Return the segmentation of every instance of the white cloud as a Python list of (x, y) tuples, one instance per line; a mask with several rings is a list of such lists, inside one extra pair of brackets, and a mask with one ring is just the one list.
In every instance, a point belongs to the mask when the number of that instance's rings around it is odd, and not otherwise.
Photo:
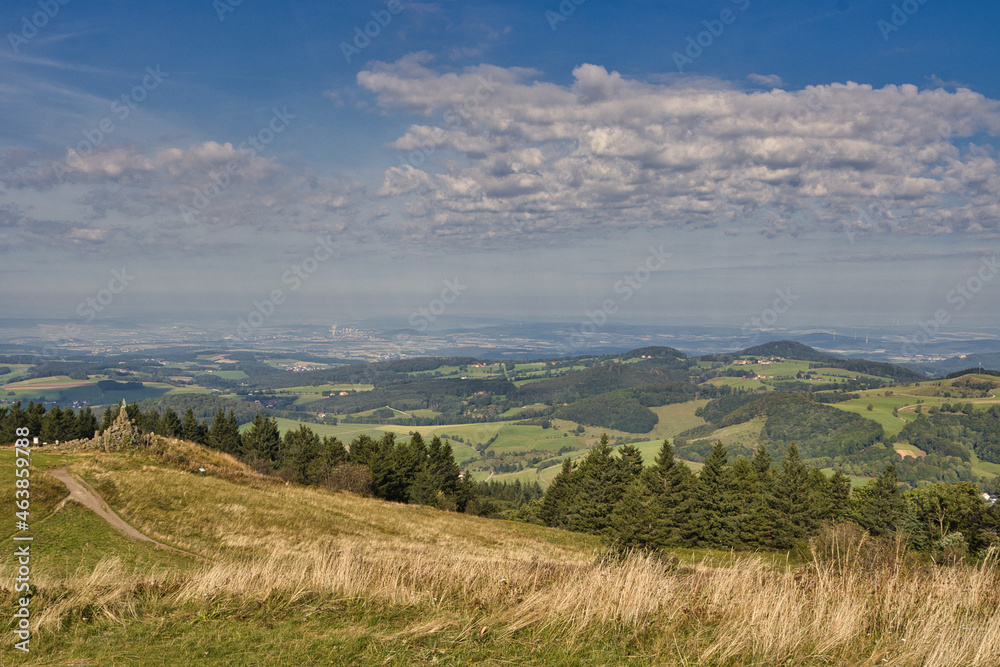
[[(116, 252), (129, 244), (162, 254), (190, 249), (189, 233), (194, 223), (206, 235), (198, 244), (206, 252), (213, 248), (213, 234), (220, 240), (227, 229), (240, 229), (272, 232), (286, 230), (308, 233), (347, 229), (346, 222), (354, 219), (365, 194), (361, 183), (320, 177), (308, 170), (290, 172), (274, 158), (258, 156), (227, 143), (208, 141), (183, 148), (171, 147), (146, 152), (134, 146), (103, 144), (80, 155), (72, 149), (57, 159), (21, 149), (8, 151), (0, 160), (0, 180), (8, 187), (8, 199), (32, 201), (31, 191), (45, 191), (48, 200), (61, 202), (62, 220), (37, 220), (29, 215), (32, 210), (12, 205), (2, 211), (9, 227), (15, 228), (3, 247), (54, 247), (83, 249), (93, 252)], [(125, 229), (127, 234), (110, 232)]]
[[(409, 229), (413, 241), (491, 245), (542, 233), (600, 234), (615, 228), (720, 225), (734, 233), (750, 227), (771, 235), (821, 229), (845, 230), (877, 201), (883, 212), (874, 222), (881, 231), (995, 233), (1000, 225), (1000, 172), (990, 144), (979, 145), (983, 137), (1000, 134), (1000, 104), (965, 88), (921, 90), (912, 85), (875, 87), (850, 82), (811, 86), (799, 91), (734, 89), (723, 82), (670, 78), (654, 83), (630, 80), (591, 63), (575, 68), (573, 84), (561, 86), (537, 80), (537, 71), (483, 65), (445, 74), (432, 70), (427, 54), (414, 54), (394, 63), (374, 63), (357, 78), (385, 110), (411, 112), (431, 121), (413, 125), (389, 146), (411, 165), (387, 169), (380, 196), (406, 196), (413, 223)], [(780, 85), (778, 76), (751, 75), (757, 84)]]

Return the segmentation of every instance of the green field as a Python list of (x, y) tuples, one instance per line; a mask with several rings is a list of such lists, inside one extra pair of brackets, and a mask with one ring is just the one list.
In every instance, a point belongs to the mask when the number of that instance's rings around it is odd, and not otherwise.
[[(1, 389), (7, 401), (28, 400), (49, 400), (70, 403), (76, 401), (85, 401), (93, 406), (110, 405), (121, 401), (136, 402), (152, 398), (159, 398), (168, 394), (187, 393), (210, 393), (209, 389), (197, 386), (177, 387), (166, 383), (147, 382), (142, 389), (119, 391), (110, 390), (102, 391), (96, 384), (97, 380), (81, 381), (72, 379), (67, 376), (56, 376), (22, 381), (6, 385)], [(55, 384), (73, 385), (62, 387), (51, 387)]]
[(705, 423), (703, 419), (695, 415), (695, 411), (710, 402), (707, 398), (682, 403), (650, 408), (658, 417), (658, 423), (648, 435), (652, 439), (672, 438), (677, 434)]

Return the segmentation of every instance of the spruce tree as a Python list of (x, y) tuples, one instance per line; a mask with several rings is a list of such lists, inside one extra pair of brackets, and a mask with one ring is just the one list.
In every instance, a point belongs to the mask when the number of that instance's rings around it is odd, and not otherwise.
[(712, 451), (705, 460), (697, 481), (697, 501), (692, 515), (690, 528), (693, 539), (698, 546), (713, 547), (736, 547), (736, 531), (733, 519), (734, 504), (729, 482), (727, 465), (728, 457), (727, 450), (721, 441), (717, 441)]
[(851, 483), (849, 478), (838, 468), (830, 479), (829, 514), (829, 520), (836, 522), (844, 521), (849, 507), (849, 501), (851, 493)]
[(848, 514), (851, 519), (868, 530), (873, 536), (890, 536), (898, 530), (904, 519), (904, 501), (899, 486), (898, 474), (894, 465), (890, 464), (883, 471), (878, 478), (855, 490), (851, 495)]
[(644, 468), (644, 462), (641, 452), (633, 445), (627, 444), (620, 447), (618, 452), (621, 465), (623, 471), (629, 480), (637, 480)]
[(609, 530), (612, 511), (624, 495), (628, 483), (620, 461), (612, 456), (612, 451), (605, 433), (600, 443), (589, 452), (576, 471), (578, 475), (576, 501), (568, 507), (568, 529), (596, 534), (604, 534)]
[(96, 417), (89, 406), (78, 414), (77, 425), (76, 429), (78, 438), (92, 438), (95, 432), (99, 427)]
[(163, 432), (163, 436), (174, 438), (179, 437), (181, 433), (181, 422), (176, 412), (171, 408), (166, 408), (161, 420)]
[(641, 480), (633, 480), (628, 486), (623, 496), (613, 510), (608, 531), (608, 538), (616, 549), (624, 551), (629, 549), (652, 550), (662, 547), (656, 541), (658, 512), (656, 506), (657, 500)]
[(572, 462), (569, 458), (564, 458), (560, 472), (555, 477), (545, 493), (538, 514), (544, 524), (551, 527), (567, 527), (569, 508), (576, 501), (578, 476)]
[(209, 445), (214, 448), (229, 454), (238, 454), (242, 444), (237, 420), (232, 410), (228, 415), (220, 408), (216, 413), (208, 433)]
[(199, 425), (195, 416), (192, 408), (188, 408), (185, 412), (182, 422), (181, 431), (181, 438), (188, 441), (197, 442), (200, 440), (200, 432)]
[(273, 464), (278, 461), (281, 448), (281, 439), (276, 420), (260, 414), (256, 414), (249, 429), (242, 435), (242, 452), (245, 457), (252, 459), (259, 459)]
[(759, 509), (761, 502), (761, 494), (756, 472), (751, 463), (742, 455), (735, 460), (729, 472), (729, 483), (734, 509), (733, 517), (736, 534), (736, 547), (754, 547), (763, 546), (762, 539), (766, 532), (763, 522), (764, 518)]
[(774, 547), (781, 549), (789, 548), (809, 535), (815, 527), (813, 500), (809, 491), (808, 472), (799, 455), (798, 449), (795, 443), (791, 443), (781, 465), (781, 471), (777, 478), (773, 497), (777, 524), (772, 538)]

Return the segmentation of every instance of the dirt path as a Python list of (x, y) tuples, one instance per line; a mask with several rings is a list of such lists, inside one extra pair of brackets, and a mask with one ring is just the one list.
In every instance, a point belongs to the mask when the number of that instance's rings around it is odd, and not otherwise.
[(200, 556), (156, 541), (141, 533), (121, 519), (89, 484), (77, 476), (64, 469), (60, 468), (47, 471), (66, 486), (71, 494), (58, 505), (57, 510), (63, 506), (67, 500), (74, 500), (96, 513), (114, 528), (130, 538), (151, 543), (158, 547), (183, 554), (203, 558)]

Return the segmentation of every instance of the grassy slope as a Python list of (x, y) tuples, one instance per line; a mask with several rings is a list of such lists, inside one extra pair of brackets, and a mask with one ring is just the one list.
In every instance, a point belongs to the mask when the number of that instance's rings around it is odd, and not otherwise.
[[(0, 649), (1, 664), (89, 665), (534, 664), (699, 664), (703, 665), (956, 664), (984, 667), (1000, 662), (1000, 605), (994, 593), (1000, 581), (997, 568), (901, 568), (890, 550), (868, 567), (797, 566), (773, 555), (724, 555), (707, 562), (705, 553), (684, 551), (676, 568), (652, 559), (594, 560), (600, 548), (593, 537), (270, 483), (256, 478), (223, 456), (186, 445), (178, 459), (213, 461), (218, 477), (195, 474), (136, 455), (36, 455), (36, 466), (70, 466), (106, 493), (111, 507), (139, 528), (163, 541), (197, 550), (215, 562), (206, 563), (127, 543), (72, 506), (37, 526), (32, 576), (40, 591), (32, 605), (36, 633), (28, 657), (14, 650), (9, 640)], [(40, 506), (58, 500), (36, 468)], [(11, 582), (15, 566), (9, 557), (0, 561), (0, 577)], [(85, 556), (71, 575), (65, 553)], [(10, 451), (0, 452), (4, 470), (12, 470)], [(4, 591), (2, 603), (10, 608), (11, 594)]]

